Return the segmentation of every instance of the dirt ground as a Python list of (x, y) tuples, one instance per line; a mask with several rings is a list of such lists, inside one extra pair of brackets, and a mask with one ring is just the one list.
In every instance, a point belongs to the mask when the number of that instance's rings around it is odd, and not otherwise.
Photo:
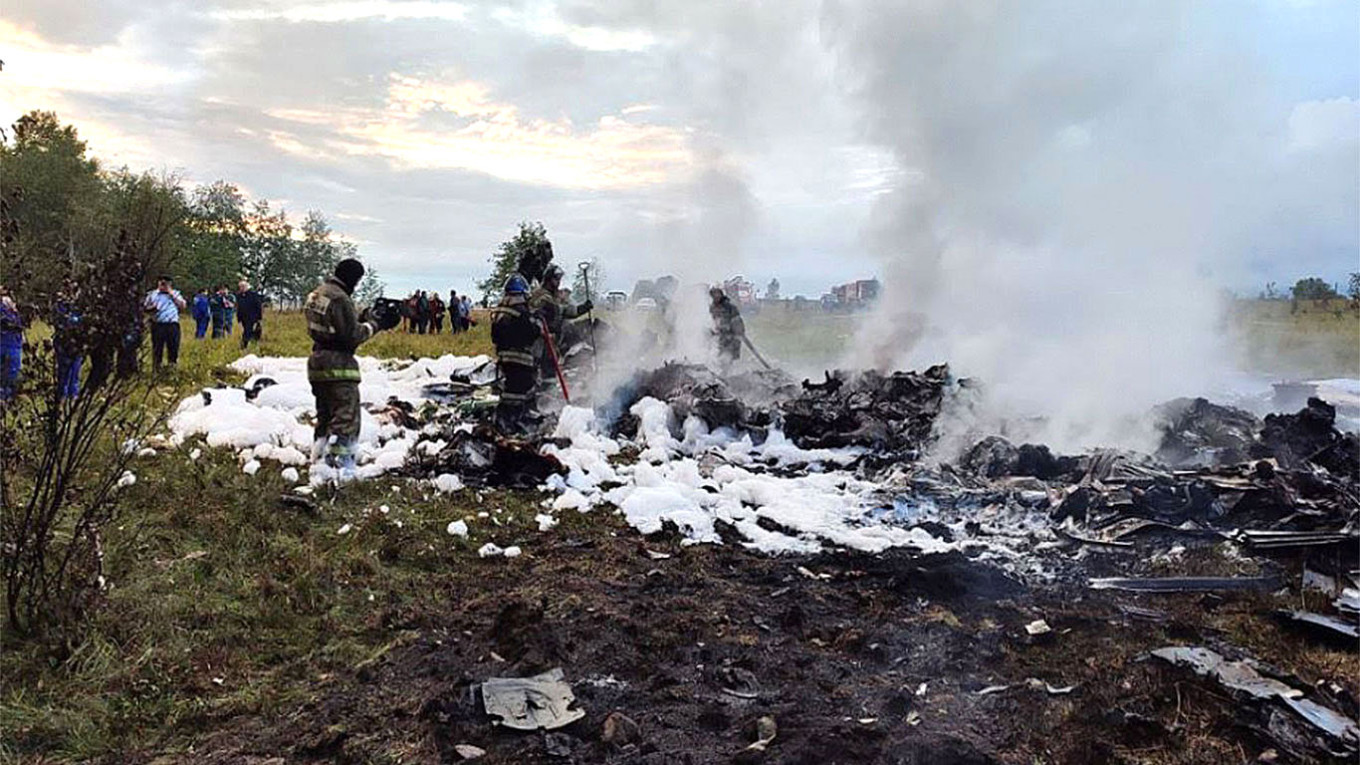
[[(182, 754), (146, 758), (157, 763), (461, 762), (457, 744), (484, 748), (480, 763), (1086, 763), (1239, 763), (1277, 756), (1279, 762), (1295, 761), (1260, 735), (1260, 720), (1212, 684), (1145, 656), (1146, 651), (1170, 644), (1245, 644), (1261, 659), (1287, 667), (1307, 683), (1332, 679), (1354, 696), (1360, 689), (1354, 650), (1321, 648), (1274, 625), (1269, 596), (1146, 596), (1090, 591), (1079, 585), (1025, 586), (987, 564), (954, 554), (920, 557), (898, 549), (881, 555), (834, 553), (802, 558), (757, 556), (734, 545), (680, 546), (677, 536), (642, 537), (614, 521), (546, 539), (522, 558), (476, 561), (445, 579), (446, 591), (423, 607), (390, 601), (377, 616), (393, 638), (386, 648), (347, 672), (314, 678), (312, 698), (274, 713), (214, 720), (211, 733)], [(553, 733), (522, 733), (494, 727), (482, 711), (477, 686), (488, 677), (528, 675), (561, 666), (586, 717)], [(637, 723), (636, 735), (604, 741), (605, 718), (618, 711)], [(777, 724), (777, 736), (764, 752), (750, 750), (760, 717)], [(1032, 638), (1024, 627), (1044, 619), (1053, 632)]]

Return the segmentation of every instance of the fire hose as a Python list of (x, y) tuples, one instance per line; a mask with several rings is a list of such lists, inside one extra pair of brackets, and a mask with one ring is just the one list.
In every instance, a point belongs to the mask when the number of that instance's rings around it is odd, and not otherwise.
[(743, 333), (741, 336), (743, 341), (747, 347), (759, 362), (764, 366), (766, 370), (773, 371), (773, 367), (764, 359), (754, 346), (747, 336)]
[(570, 403), (570, 399), (567, 385), (553, 339), (545, 320), (540, 317), (539, 322), (541, 331), (549, 357), (552, 363), (566, 403)]

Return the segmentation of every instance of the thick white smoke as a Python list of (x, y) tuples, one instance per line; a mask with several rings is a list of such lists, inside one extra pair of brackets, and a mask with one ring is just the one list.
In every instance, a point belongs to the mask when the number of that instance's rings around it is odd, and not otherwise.
[(1246, 45), (1190, 35), (1192, 5), (1174, 2), (1098, 4), (1060, 0), (1022, 3), (921, 1), (828, 6), (822, 25), (865, 120), (866, 137), (893, 149), (903, 180), (880, 204), (866, 240), (885, 263), (882, 305), (863, 328), (849, 366), (912, 367), (948, 360), (958, 374), (978, 376), (987, 388), (992, 413), (1001, 416), (1046, 415), (1049, 426), (1032, 435), (1065, 449), (1106, 442), (1145, 447), (1148, 431), (1129, 427), (1149, 406), (1176, 395), (1206, 391), (1231, 365), (1219, 322), (1218, 290), (1247, 248), (1254, 221), (1271, 214), (1286, 136), (1288, 109), (1263, 97), (1262, 76)]

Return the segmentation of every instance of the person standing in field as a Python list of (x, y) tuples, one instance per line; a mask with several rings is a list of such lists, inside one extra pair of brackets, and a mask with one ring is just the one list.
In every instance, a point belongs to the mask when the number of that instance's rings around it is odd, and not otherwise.
[(77, 288), (74, 282), (68, 279), (57, 298), (52, 317), (53, 337), (53, 347), (55, 356), (57, 392), (60, 399), (73, 399), (79, 395), (81, 374), (84, 358), (84, 345), (82, 341), (81, 312), (77, 305)]
[(432, 334), (441, 334), (442, 332), (445, 310), (445, 304), (436, 291), (430, 295), (429, 305)]
[(462, 331), (468, 331), (473, 323), (471, 317), (472, 303), (470, 297), (465, 293), (461, 299), (459, 306), (459, 320)]
[(223, 328), (224, 336), (231, 336), (234, 331), (234, 323), (236, 312), (236, 297), (229, 290), (225, 284), (222, 288), (224, 321)]
[(4, 287), (0, 285), (0, 404), (7, 402), (15, 395), (22, 369), (23, 341), (24, 324), (15, 302)]
[(424, 289), (417, 292), (416, 311), (416, 324), (418, 334), (426, 334), (430, 325), (430, 303)]
[(418, 292), (413, 292), (406, 300), (405, 325), (405, 331), (408, 333), (416, 333)]
[(307, 363), (308, 377), (315, 400), (316, 412), (312, 458), (314, 462), (325, 459), (327, 465), (338, 471), (341, 481), (354, 478), (356, 466), (355, 451), (360, 430), (360, 368), (354, 354), (358, 347), (380, 331), (397, 326), (401, 316), (395, 313), (378, 319), (361, 317), (352, 298), (353, 292), (366, 270), (358, 260), (346, 258), (337, 264), (333, 274), (307, 296), (304, 312), (313, 346)]
[(152, 318), (151, 328), (153, 371), (160, 370), (163, 356), (170, 366), (177, 366), (181, 334), (180, 327), (180, 311), (186, 307), (186, 302), (179, 292), (172, 287), (171, 276), (163, 275), (158, 281), (156, 289), (146, 295), (143, 305)]
[(218, 285), (209, 297), (209, 301), (211, 324), (211, 339), (221, 339), (225, 333), (224, 325), (225, 321), (225, 304), (224, 297), (225, 285)]
[(246, 280), (242, 279), (238, 284), (237, 306), (239, 319), (242, 326), (241, 348), (244, 350), (252, 342), (258, 343), (261, 337), (263, 312), (263, 299), (258, 292), (254, 291)]
[(195, 295), (192, 310), (192, 316), (195, 322), (195, 339), (201, 340), (205, 338), (211, 319), (211, 310), (207, 288), (200, 288)]

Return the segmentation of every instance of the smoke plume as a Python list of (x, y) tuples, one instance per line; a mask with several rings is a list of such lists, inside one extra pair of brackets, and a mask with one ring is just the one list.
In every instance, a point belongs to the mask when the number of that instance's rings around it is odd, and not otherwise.
[(1289, 108), (1268, 99), (1257, 61), (1228, 34), (1216, 38), (1192, 33), (1194, 7), (1174, 2), (1095, 4), (1057, 0), (1023, 3), (919, 1), (828, 5), (822, 29), (864, 119), (865, 138), (892, 148), (902, 179), (876, 209), (865, 240), (884, 262), (885, 295), (846, 362), (851, 366), (912, 367), (948, 360), (957, 373), (981, 378), (995, 415), (1044, 415), (1049, 419), (1040, 437), (1061, 448), (1109, 442), (1145, 447), (1146, 432), (1128, 428), (1131, 416), (1170, 396), (1207, 391), (1230, 366), (1220, 334), (1218, 290), (1237, 267), (1257, 224), (1279, 209), (1269, 190), (1282, 179)]

